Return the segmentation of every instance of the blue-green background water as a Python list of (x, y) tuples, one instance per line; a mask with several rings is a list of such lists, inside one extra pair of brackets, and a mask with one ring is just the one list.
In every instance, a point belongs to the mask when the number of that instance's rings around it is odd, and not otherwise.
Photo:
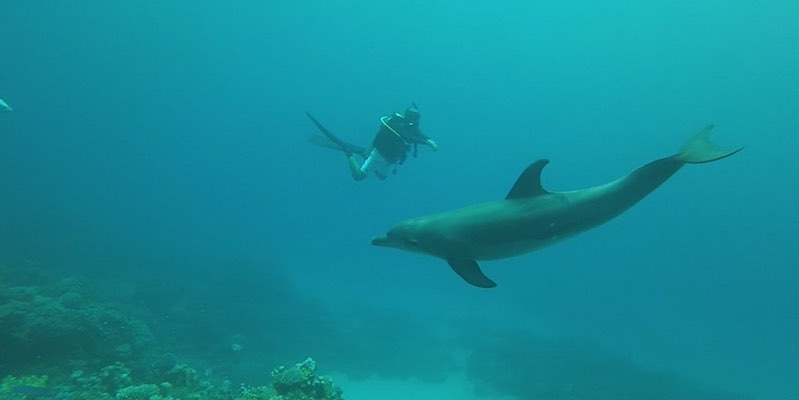
[[(314, 349), (343, 372), (373, 368), (386, 375), (402, 375), (400, 365), (437, 365), (407, 352), (381, 364), (385, 351), (341, 361), (355, 349), (397, 346), (396, 341), (425, 339), (428, 328), (511, 343), (518, 331), (547, 339), (577, 338), (644, 367), (664, 369), (704, 386), (765, 398), (799, 397), (799, 316), (796, 187), (799, 108), (799, 5), (796, 1), (750, 2), (469, 2), (73, 2), (7, 1), (0, 3), (0, 96), (16, 109), (0, 116), (0, 264), (28, 263), (93, 280), (109, 288), (127, 287), (141, 307), (165, 318), (169, 302), (203, 300), (213, 304), (218, 331), (207, 336), (163, 322), (162, 336), (207, 345), (230, 335), (245, 343), (245, 358), (273, 352), (294, 360)], [(439, 260), (370, 246), (369, 239), (402, 219), (502, 197), (528, 162), (550, 158), (543, 185), (552, 190), (567, 190), (605, 182), (678, 149), (684, 139), (707, 123), (715, 123), (714, 140), (728, 146), (746, 145), (744, 152), (718, 163), (686, 167), (643, 202), (605, 226), (543, 251), (483, 265), (500, 286), (487, 292), (466, 285)], [(341, 154), (313, 146), (305, 140), (316, 131), (303, 114), (308, 110), (343, 138), (366, 145), (378, 127), (378, 116), (404, 109), (413, 100), (422, 112), (422, 129), (439, 143), (439, 153), (423, 149), (386, 181), (352, 182)], [(259, 313), (279, 308), (295, 334), (325, 318), (349, 325), (385, 327), (376, 331), (354, 329), (346, 344), (309, 345), (326, 331), (280, 336), (281, 350), (255, 337), (274, 328), (259, 324)], [(469, 344), (420, 341), (418, 354), (428, 354)]]

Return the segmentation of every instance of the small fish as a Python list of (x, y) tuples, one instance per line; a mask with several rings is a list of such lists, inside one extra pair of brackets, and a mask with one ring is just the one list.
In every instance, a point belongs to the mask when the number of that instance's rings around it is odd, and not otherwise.
[(11, 106), (2, 99), (0, 97), (0, 110), (7, 111), (12, 111), (13, 109)]
[(35, 399), (40, 397), (52, 395), (55, 391), (55, 389), (51, 388), (37, 386), (25, 385), (18, 385), (11, 387), (10, 392), (14, 394), (22, 395), (29, 399)]

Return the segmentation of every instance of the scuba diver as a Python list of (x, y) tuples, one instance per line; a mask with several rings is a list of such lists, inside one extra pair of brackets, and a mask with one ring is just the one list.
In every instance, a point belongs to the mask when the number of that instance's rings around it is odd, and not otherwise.
[[(415, 158), (417, 154), (417, 148), (419, 144), (426, 145), (436, 151), (437, 143), (422, 133), (419, 127), (420, 114), (415, 105), (407, 108), (403, 114), (398, 113), (380, 118), (380, 126), (370, 147), (364, 148), (345, 142), (333, 135), (312, 116), (307, 112), (308, 117), (325, 136), (313, 136), (310, 142), (326, 147), (342, 151), (347, 157), (352, 177), (357, 181), (363, 180), (373, 171), (379, 180), (387, 179), (391, 166), (395, 167), (392, 172), (396, 173), (396, 166), (404, 163), (412, 146)], [(356, 154), (365, 160), (361, 163), (355, 158)]]

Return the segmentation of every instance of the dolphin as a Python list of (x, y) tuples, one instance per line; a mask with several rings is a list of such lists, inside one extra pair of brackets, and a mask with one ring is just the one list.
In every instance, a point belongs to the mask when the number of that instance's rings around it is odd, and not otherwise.
[(9, 111), (9, 112), (13, 110), (13, 108), (1, 98), (0, 99), (0, 111)]
[(502, 259), (517, 256), (555, 244), (605, 223), (626, 211), (656, 189), (686, 164), (702, 164), (728, 157), (743, 149), (725, 150), (710, 142), (708, 137), (713, 125), (708, 125), (686, 141), (678, 153), (649, 163), (616, 180), (595, 187), (563, 192), (549, 192), (541, 186), (541, 172), (550, 161), (543, 158), (530, 164), (521, 174), (504, 199), (406, 220), (397, 224), (383, 236), (374, 237), (371, 241), (373, 245), (429, 255), (443, 259), (462, 278), (471, 285), (483, 288), (495, 287), (496, 283), (483, 274), (477, 261)]

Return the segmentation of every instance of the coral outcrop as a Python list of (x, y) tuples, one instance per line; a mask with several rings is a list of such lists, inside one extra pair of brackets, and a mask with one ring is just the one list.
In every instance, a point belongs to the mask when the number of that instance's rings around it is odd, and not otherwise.
[(339, 387), (335, 386), (330, 378), (316, 375), (316, 363), (312, 358), (308, 358), (302, 362), (289, 367), (281, 366), (272, 371), (272, 387), (262, 386), (254, 387), (242, 386), (238, 400), (342, 400), (342, 391)]
[(1, 282), (0, 287), (0, 376), (13, 372), (44, 372), (56, 366), (86, 367), (107, 365), (117, 361), (130, 360), (151, 346), (154, 339), (146, 324), (108, 305), (92, 300), (91, 295), (74, 279), (51, 281), (42, 278), (40, 282), (31, 281), (14, 283), (14, 277), (5, 275), (0, 271)]

